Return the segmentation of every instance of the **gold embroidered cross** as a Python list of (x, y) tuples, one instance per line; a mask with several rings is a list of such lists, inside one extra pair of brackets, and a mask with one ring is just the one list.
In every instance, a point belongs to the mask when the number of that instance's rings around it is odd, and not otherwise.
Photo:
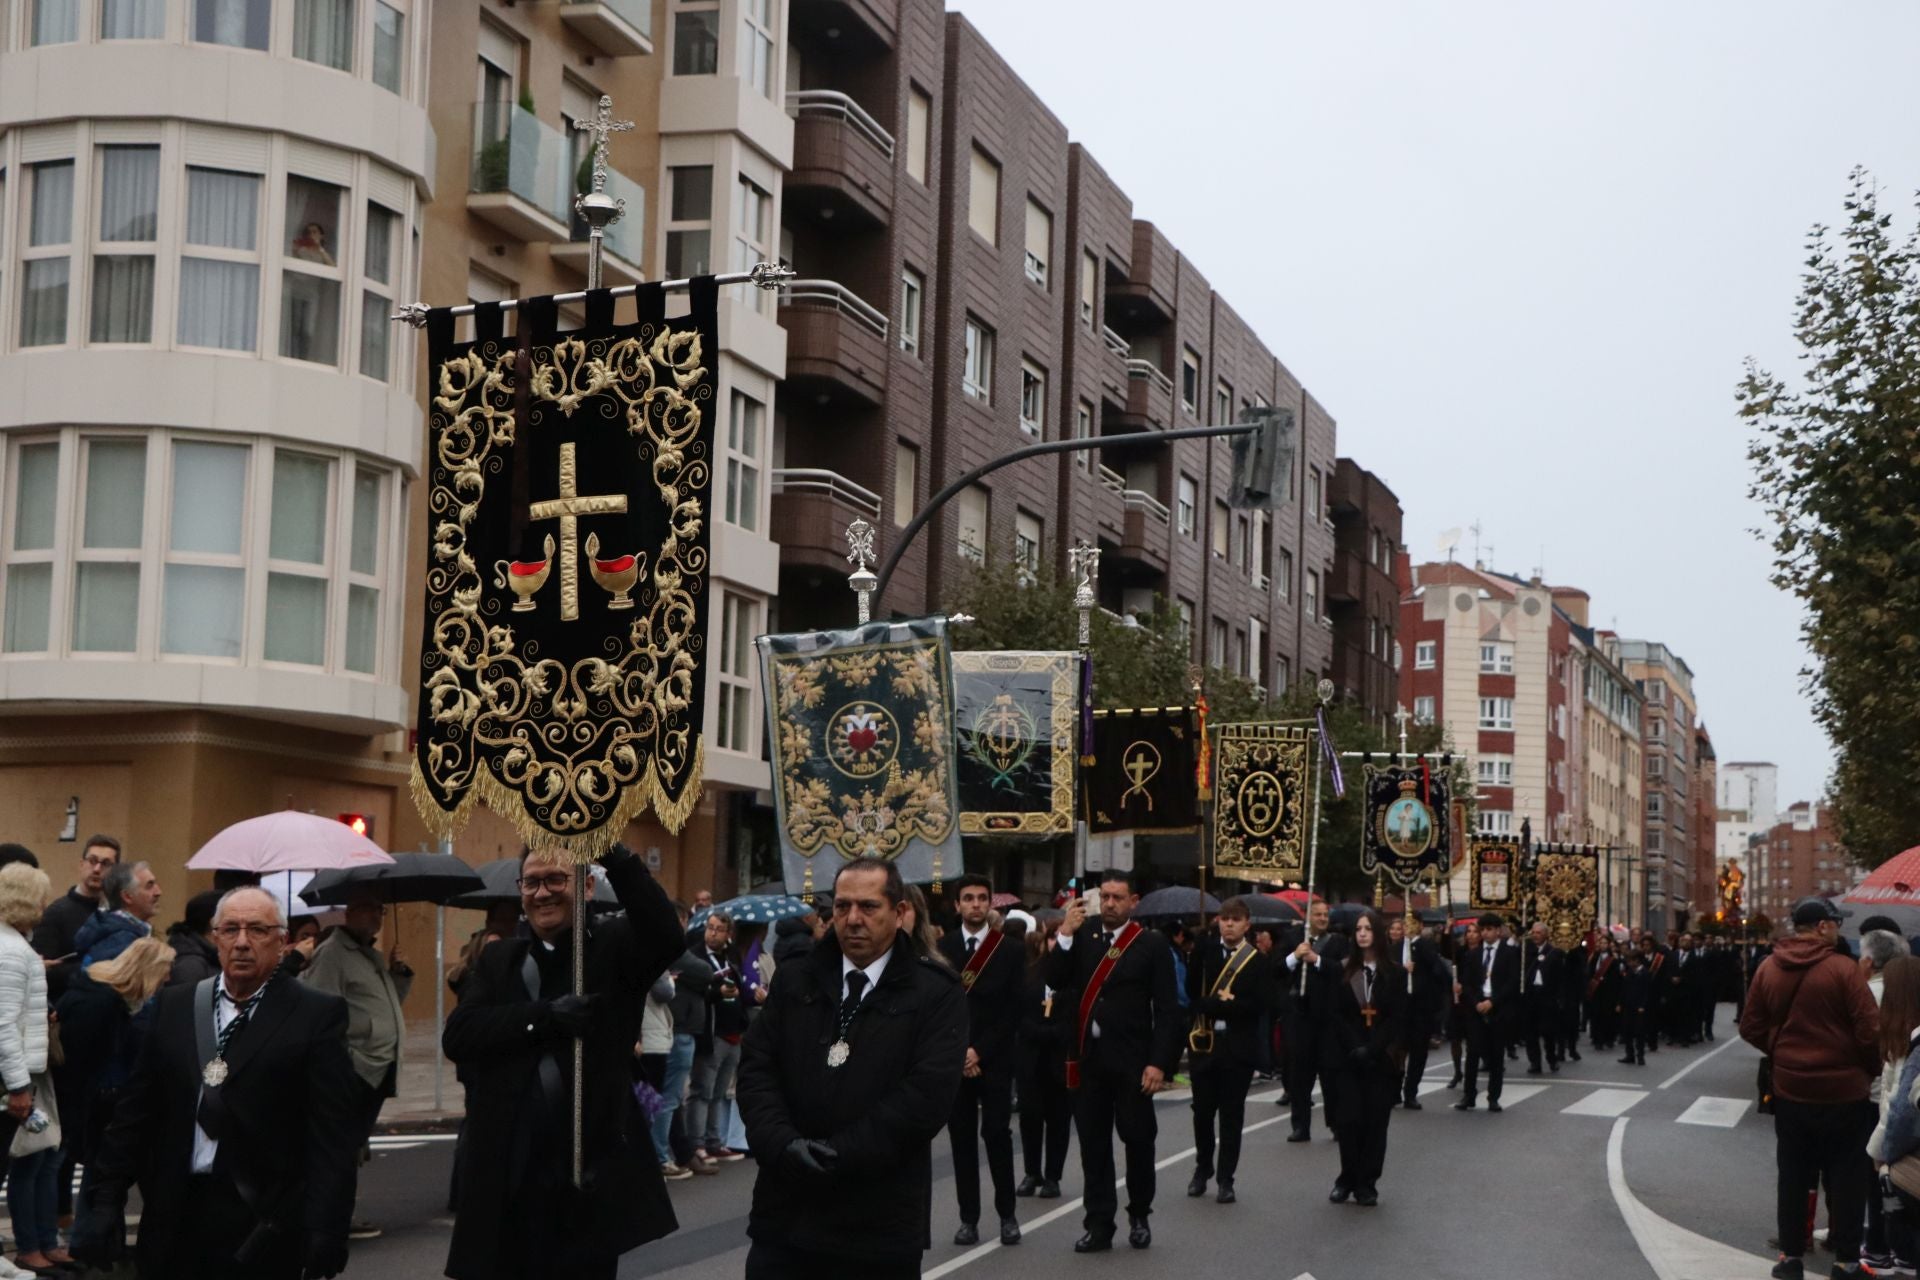
[(627, 511), (627, 497), (623, 494), (583, 496), (577, 492), (576, 444), (568, 442), (560, 445), (559, 497), (554, 500), (532, 503), (529, 508), (529, 518), (534, 521), (558, 519), (560, 528), (561, 618), (569, 622), (579, 618), (579, 580), (578, 517), (588, 515), (623, 513)]
[(1362, 1006), (1361, 1014), (1369, 1030), (1371, 1030), (1377, 1012), (1375, 1008), (1370, 1005)]
[(1152, 795), (1147, 789), (1147, 784), (1158, 772), (1161, 762), (1158, 752), (1145, 742), (1137, 742), (1128, 750), (1134, 753), (1123, 765), (1123, 771), (1133, 783), (1123, 794), (1121, 798), (1122, 805), (1136, 794), (1145, 799), (1149, 813), (1154, 807)]

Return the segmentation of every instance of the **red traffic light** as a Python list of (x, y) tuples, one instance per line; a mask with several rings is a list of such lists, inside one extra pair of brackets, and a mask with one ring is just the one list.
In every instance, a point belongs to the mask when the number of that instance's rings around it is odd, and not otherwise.
[(365, 836), (370, 836), (372, 828), (372, 819), (366, 815), (354, 813), (345, 813), (338, 815), (339, 821), (348, 826), (358, 835)]

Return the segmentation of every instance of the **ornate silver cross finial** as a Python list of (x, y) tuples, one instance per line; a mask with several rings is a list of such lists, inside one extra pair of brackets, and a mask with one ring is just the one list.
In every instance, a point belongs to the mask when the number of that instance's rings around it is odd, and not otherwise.
[(1097, 601), (1093, 583), (1097, 573), (1100, 554), (1099, 546), (1082, 541), (1077, 541), (1069, 551), (1069, 568), (1075, 579), (1074, 605), (1079, 615), (1078, 643), (1083, 652), (1091, 646), (1091, 613)]
[(846, 558), (854, 568), (848, 579), (849, 587), (858, 594), (858, 621), (863, 624), (870, 622), (870, 599), (878, 581), (870, 569), (875, 557), (874, 549), (875, 527), (865, 519), (856, 519), (846, 528), (846, 538), (849, 549)]
[(1393, 718), (1398, 723), (1399, 739), (1399, 758), (1404, 759), (1407, 753), (1408, 723), (1413, 718), (1404, 705), (1397, 705)]
[(610, 96), (604, 94), (599, 97), (594, 118), (574, 122), (575, 130), (586, 132), (591, 136), (593, 148), (592, 189), (594, 193), (604, 193), (608, 172), (607, 160), (611, 133), (630, 131), (635, 127), (632, 121), (614, 120), (612, 116), (612, 101)]

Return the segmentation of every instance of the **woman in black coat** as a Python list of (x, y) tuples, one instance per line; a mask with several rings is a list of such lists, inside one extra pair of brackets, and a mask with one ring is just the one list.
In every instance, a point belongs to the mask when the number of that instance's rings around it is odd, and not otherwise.
[(1387, 932), (1377, 912), (1368, 909), (1354, 925), (1353, 940), (1338, 976), (1330, 983), (1323, 1033), (1330, 1046), (1328, 1058), (1336, 1086), (1329, 1091), (1336, 1113), (1330, 1118), (1338, 1138), (1342, 1168), (1328, 1199), (1371, 1207), (1378, 1202), (1377, 1184), (1383, 1170), (1388, 1122), (1399, 1091), (1408, 1023), (1408, 976), (1388, 953)]
[(1045, 957), (1053, 943), (1057, 924), (1041, 926), (1027, 938), (1027, 985), (1023, 1000), (1024, 1014), (1017, 1043), (1019, 1110), (1024, 1176), (1015, 1193), (1022, 1197), (1058, 1198), (1072, 1131), (1072, 1098), (1064, 1083), (1068, 1031), (1072, 1018), (1063, 998), (1049, 992), (1042, 975)]

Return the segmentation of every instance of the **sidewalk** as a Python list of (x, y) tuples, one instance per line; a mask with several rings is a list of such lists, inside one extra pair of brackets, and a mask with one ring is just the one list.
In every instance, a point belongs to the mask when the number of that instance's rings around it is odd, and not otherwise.
[[(396, 1096), (385, 1102), (375, 1132), (453, 1131), (458, 1126), (464, 1111), (464, 1092), (456, 1080), (453, 1064), (440, 1060), (437, 1029), (429, 1022), (409, 1025), (403, 1052)], [(442, 1106), (435, 1107), (435, 1079), (436, 1063), (441, 1074)]]

